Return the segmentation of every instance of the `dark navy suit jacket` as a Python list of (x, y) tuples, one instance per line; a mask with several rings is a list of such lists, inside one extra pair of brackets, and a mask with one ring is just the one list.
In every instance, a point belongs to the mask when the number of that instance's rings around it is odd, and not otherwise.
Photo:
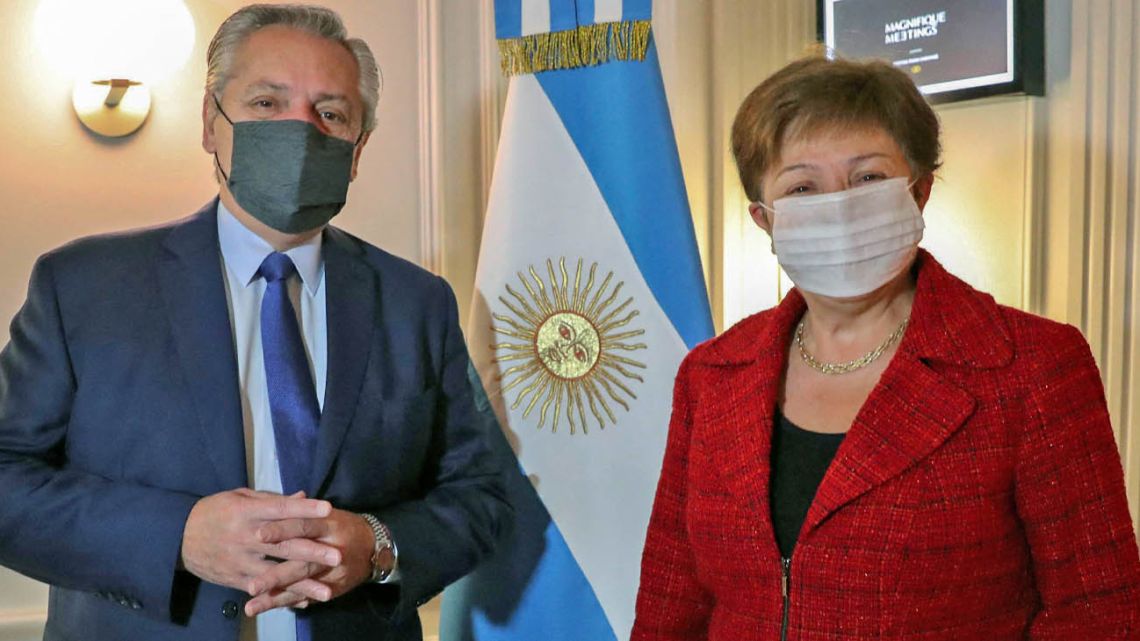
[[(34, 269), (26, 302), (12, 323), (10, 341), (0, 357), (0, 563), (51, 585), (46, 640), (236, 640), (244, 594), (176, 571), (185, 519), (198, 498), (247, 485), (239, 385), (217, 236), (216, 201), (188, 219), (158, 228), (81, 240), (41, 257)], [(491, 424), (476, 414), (467, 376), (468, 359), (451, 290), (442, 279), (330, 226), (323, 241), (327, 293), (328, 375), (310, 495), (327, 499), (340, 509), (376, 513), (390, 528), (398, 545), (402, 579), (398, 586), (364, 585), (329, 603), (310, 607), (315, 639), (420, 639), (416, 608), (486, 557), (512, 517), (503, 495), (504, 461), (490, 452)]]

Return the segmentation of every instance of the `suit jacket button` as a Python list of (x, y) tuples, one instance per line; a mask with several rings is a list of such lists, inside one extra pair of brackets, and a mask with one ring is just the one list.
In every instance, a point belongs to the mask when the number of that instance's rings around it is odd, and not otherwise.
[(228, 600), (224, 602), (222, 609), (222, 613), (225, 618), (232, 619), (238, 615), (239, 611), (238, 604), (234, 601)]

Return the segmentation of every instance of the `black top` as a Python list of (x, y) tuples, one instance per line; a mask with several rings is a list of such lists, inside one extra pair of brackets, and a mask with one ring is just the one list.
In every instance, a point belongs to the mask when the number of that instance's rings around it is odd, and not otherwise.
[(805, 430), (788, 421), (777, 409), (774, 423), (771, 456), (771, 486), (770, 503), (776, 540), (782, 557), (790, 558), (800, 531), (816, 492), (828, 468), (846, 434), (826, 434)]

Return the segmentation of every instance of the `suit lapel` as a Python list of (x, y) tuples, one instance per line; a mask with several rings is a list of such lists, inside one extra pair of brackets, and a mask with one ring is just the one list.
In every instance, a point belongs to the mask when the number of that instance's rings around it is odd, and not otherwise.
[(244, 438), (236, 360), (217, 237), (216, 201), (186, 222), (172, 229), (164, 244), (165, 252), (159, 259), (158, 276), (172, 335), (187, 386), (194, 403), (205, 449), (209, 454), (223, 487), (227, 489), (247, 486)]
[(375, 327), (375, 307), (378, 303), (378, 290), (375, 272), (363, 261), (360, 248), (342, 232), (331, 227), (326, 230), (322, 251), (325, 265), (326, 325), (328, 330), (327, 373), (323, 409), (319, 426), (313, 473), (310, 479), (309, 496), (318, 496), (331, 471), (355, 412), (368, 364), (372, 334)]

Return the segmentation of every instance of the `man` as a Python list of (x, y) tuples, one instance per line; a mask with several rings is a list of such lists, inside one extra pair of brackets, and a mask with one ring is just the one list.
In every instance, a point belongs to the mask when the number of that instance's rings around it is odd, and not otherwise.
[(209, 47), (203, 142), (220, 178), (220, 197), (189, 218), (163, 227), (77, 241), (41, 258), (33, 271), (27, 301), (12, 323), (10, 343), (0, 357), (0, 563), (52, 585), (46, 640), (420, 639), (417, 608), (487, 555), (512, 516), (502, 491), (503, 466), (489, 448), (490, 433), (473, 406), (454, 296), (444, 281), (326, 224), (340, 209), (374, 122), (379, 75), (367, 44), (347, 37), (337, 14), (315, 7), (254, 4), (225, 21)]

